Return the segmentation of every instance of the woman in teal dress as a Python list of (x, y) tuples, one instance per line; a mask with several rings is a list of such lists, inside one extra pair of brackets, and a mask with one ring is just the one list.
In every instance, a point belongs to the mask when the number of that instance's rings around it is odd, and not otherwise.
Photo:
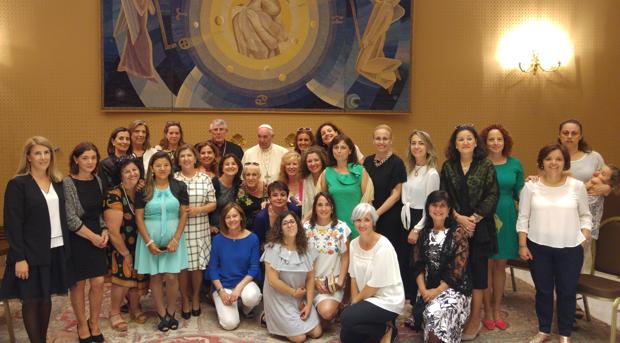
[(518, 239), (516, 229), (517, 210), (515, 204), (518, 200), (521, 189), (524, 185), (524, 173), (520, 161), (510, 155), (513, 142), (507, 130), (499, 124), (489, 126), (481, 131), (481, 136), (488, 152), (488, 159), (494, 163), (499, 189), (499, 196), (495, 216), (497, 231), (498, 253), (489, 259), (488, 268), (490, 284), (484, 294), (485, 317), (483, 323), (487, 329), (492, 330), (497, 327), (502, 330), (506, 329), (508, 324), (500, 318), (501, 303), (506, 279), (505, 267), (508, 259), (514, 259), (518, 257)]
[[(176, 330), (179, 322), (175, 319), (176, 303), (179, 289), (178, 282), (179, 271), (188, 268), (187, 250), (183, 232), (187, 218), (187, 210), (189, 203), (189, 199), (185, 183), (175, 180), (172, 175), (172, 160), (168, 153), (160, 150), (150, 158), (146, 180), (146, 184), (141, 195), (136, 197), (135, 205), (136, 209), (136, 222), (139, 234), (136, 249), (136, 258), (135, 267), (139, 274), (150, 274), (150, 285), (160, 321), (157, 327), (160, 331)], [(169, 302), (164, 304), (163, 289), (164, 280), (166, 287), (166, 298)]]
[(334, 199), (336, 211), (336, 215), (339, 220), (346, 222), (348, 226), (352, 229), (350, 239), (356, 238), (359, 234), (352, 222), (351, 215), (354, 207), (361, 202), (368, 202), (373, 199), (371, 193), (372, 186), (369, 187), (369, 176), (358, 160), (355, 146), (350, 138), (343, 134), (338, 134), (331, 142), (329, 146), (328, 155), (329, 159), (328, 166), (319, 179), (320, 189), (328, 191)]

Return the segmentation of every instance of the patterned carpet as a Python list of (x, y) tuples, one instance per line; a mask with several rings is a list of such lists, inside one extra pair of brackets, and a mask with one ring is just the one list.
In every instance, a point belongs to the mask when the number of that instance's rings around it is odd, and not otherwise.
[[(244, 319), (238, 329), (232, 332), (223, 331), (217, 323), (214, 307), (204, 304), (202, 316), (185, 321), (181, 319), (179, 330), (161, 334), (155, 327), (157, 322), (151, 299), (147, 296), (143, 300), (143, 308), (148, 312), (149, 320), (143, 325), (130, 323), (128, 332), (119, 333), (112, 330), (107, 317), (109, 302), (109, 287), (106, 287), (106, 295), (101, 323), (102, 330), (107, 342), (179, 342), (190, 343), (209, 342), (228, 343), (251, 342), (283, 342), (282, 338), (268, 335), (265, 329), (261, 327), (256, 319)], [(502, 314), (510, 325), (506, 331), (497, 330), (489, 331), (483, 330), (475, 342), (485, 343), (496, 342), (526, 342), (537, 330), (537, 322), (534, 310), (533, 288), (518, 279), (518, 292), (506, 289), (504, 310)], [(67, 297), (54, 297), (52, 317), (48, 334), (48, 342), (73, 342), (77, 341), (76, 323)], [(579, 320), (579, 330), (573, 333), (573, 343), (609, 342), (609, 326), (597, 320), (590, 322)], [(19, 302), (11, 301), (11, 309), (18, 342), (28, 342), (27, 335), (23, 327)], [(402, 325), (405, 316), (400, 316), (399, 321), (399, 342), (405, 343), (414, 342), (422, 342), (422, 335), (412, 331)], [(314, 341), (319, 342), (338, 342), (338, 328), (336, 324), (332, 329), (325, 332), (322, 338)], [(0, 324), (0, 343), (8, 342), (6, 323), (2, 320)], [(409, 306), (406, 313), (409, 314)]]

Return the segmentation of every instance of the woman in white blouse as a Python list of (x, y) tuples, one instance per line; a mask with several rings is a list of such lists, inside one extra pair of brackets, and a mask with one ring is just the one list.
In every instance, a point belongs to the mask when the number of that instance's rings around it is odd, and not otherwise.
[(378, 217), (376, 210), (369, 203), (360, 203), (352, 211), (352, 221), (361, 235), (350, 243), (350, 256), (349, 273), (351, 277), (351, 306), (347, 307), (342, 314), (340, 338), (343, 343), (381, 340), (386, 335), (392, 342), (397, 335), (395, 320), (404, 310), (405, 297), (396, 252), (387, 238), (375, 232), (375, 227)]
[(541, 343), (551, 339), (550, 334), (553, 311), (554, 290), (557, 297), (558, 330), (561, 342), (569, 342), (575, 316), (576, 296), (576, 288), (584, 256), (583, 247), (588, 244), (592, 225), (585, 186), (581, 181), (565, 175), (563, 171), (570, 169), (570, 156), (566, 147), (560, 144), (552, 144), (542, 148), (538, 154), (537, 163), (542, 172), (541, 177), (536, 181), (527, 182), (521, 192), (519, 214), (517, 222), (517, 229), (519, 237), (519, 254), (522, 259), (529, 260), (531, 273), (536, 289), (536, 311), (539, 323), (539, 332), (529, 343)]
[(349, 263), (348, 240), (351, 231), (345, 222), (338, 220), (335, 213), (333, 197), (327, 192), (320, 192), (314, 198), (311, 219), (303, 224), (308, 240), (308, 244), (314, 247), (319, 253), (315, 263), (315, 294), (314, 301), (324, 327), (328, 326), (330, 322), (337, 314), (344, 295), (343, 286), (344, 288)]
[[(413, 130), (409, 136), (408, 141), (409, 143), (407, 151), (407, 169), (408, 173), (407, 180), (403, 185), (401, 194), (401, 198), (403, 205), (401, 212), (401, 217), (404, 229), (409, 231), (408, 240), (410, 247), (409, 256), (412, 256), (413, 246), (417, 241), (419, 233), (424, 224), (424, 208), (427, 197), (431, 192), (439, 189), (440, 185), (440, 179), (439, 174), (436, 169), (437, 158), (433, 144), (430, 136), (427, 132), (419, 130)], [(407, 298), (415, 300), (417, 292), (417, 285), (414, 277), (409, 276), (403, 281)], [(412, 318), (404, 323), (409, 326), (413, 325)]]

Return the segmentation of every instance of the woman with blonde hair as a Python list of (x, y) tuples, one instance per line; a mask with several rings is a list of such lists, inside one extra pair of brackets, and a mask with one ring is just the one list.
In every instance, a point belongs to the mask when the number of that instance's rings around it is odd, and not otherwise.
[[(408, 231), (407, 260), (407, 268), (410, 273), (413, 251), (412, 247), (416, 244), (419, 234), (423, 227), (425, 214), (424, 208), (427, 196), (432, 192), (439, 189), (440, 185), (440, 176), (436, 169), (437, 161), (436, 153), (430, 136), (427, 132), (415, 129), (411, 132), (408, 138), (407, 149), (407, 181), (402, 185), (401, 199), (403, 206), (401, 210), (401, 219), (404, 229)], [(407, 297), (414, 304), (418, 290), (415, 275), (410, 274), (403, 280)], [(414, 322), (413, 317), (405, 322), (406, 325), (415, 329), (422, 329)]]
[(301, 161), (301, 175), (303, 182), (304, 196), (302, 200), (302, 216), (306, 219), (308, 219), (313, 206), (313, 199), (317, 192), (319, 178), (324, 169), (327, 167), (327, 162), (328, 160), (326, 151), (322, 147), (316, 146), (311, 146), (303, 153)]
[(128, 127), (131, 143), (131, 151), (133, 155), (140, 164), (141, 177), (144, 178), (150, 157), (157, 151), (154, 147), (151, 147), (150, 140), (150, 130), (145, 120), (137, 119), (132, 122)]
[(51, 294), (67, 294), (72, 279), (68, 265), (70, 249), (66, 217), (64, 193), (61, 181), (63, 175), (56, 169), (54, 148), (48, 139), (40, 136), (35, 136), (28, 139), (24, 145), (16, 175), (7, 183), (4, 201), (4, 225), (9, 245), (4, 276), (0, 289), (0, 299), (21, 299), (22, 317), (30, 342), (45, 342), (51, 310)]
[(289, 151), (283, 155), (280, 169), (279, 180), (287, 184), (290, 192), (289, 197), (289, 201), (296, 206), (301, 207), (303, 198), (303, 181), (301, 177), (301, 171), (300, 166), (301, 162), (301, 158), (300, 154), (294, 151)]

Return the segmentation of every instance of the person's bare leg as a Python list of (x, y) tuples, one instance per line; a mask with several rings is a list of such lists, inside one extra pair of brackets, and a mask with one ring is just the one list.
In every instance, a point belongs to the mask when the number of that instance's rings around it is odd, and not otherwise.
[[(494, 288), (494, 284), (491, 282), (491, 286), (484, 290), (483, 294), (484, 316), (484, 320), (494, 320), (493, 315), (494, 311), (493, 296)], [(489, 258), (488, 263), (488, 280), (494, 280), (495, 260)]]
[(86, 280), (79, 280), (70, 290), (70, 298), (73, 311), (76, 317), (77, 323), (77, 330), (79, 338), (86, 338), (90, 336), (85, 313), (85, 289)]
[(475, 333), (478, 329), (480, 325), (481, 319), (481, 312), (482, 306), (484, 289), (473, 289), (472, 294), (471, 309), (470, 316), (467, 323), (466, 323), (463, 331), (463, 335), (470, 335)]
[(501, 308), (505, 286), (506, 278), (506, 271), (507, 259), (497, 259), (494, 264), (493, 279), (488, 279), (493, 281), (493, 297), (494, 303), (493, 320), (501, 320)]
[(179, 288), (178, 273), (165, 273), (164, 277), (166, 284), (166, 310), (170, 315), (174, 315), (176, 311), (177, 307), (177, 299)]
[(103, 300), (104, 276), (98, 276), (100, 277), (90, 278), (89, 281), (90, 287), (89, 294), (90, 316), (90, 325), (91, 333), (95, 336), (101, 334), (101, 331), (99, 325), (99, 318), (101, 310)]
[(316, 307), (321, 321), (321, 325), (323, 328), (327, 328), (331, 325), (331, 320), (337, 315), (340, 303), (334, 300), (323, 300), (318, 303)]
[(185, 269), (180, 272), (178, 280), (180, 293), (182, 298), (182, 304), (181, 311), (187, 313), (191, 311), (192, 307), (191, 303), (190, 298), (192, 294), (192, 289), (190, 281), (190, 277), (191, 272)]
[(203, 271), (199, 270), (194, 270), (196, 271), (191, 271), (191, 291), (192, 299), (191, 301), (192, 305), (191, 310), (200, 310), (200, 291), (203, 280)]
[(166, 314), (166, 307), (164, 306), (163, 291), (163, 279), (162, 274), (157, 274), (153, 275), (150, 275), (150, 286), (152, 294), (153, 299), (155, 303), (157, 314), (163, 318)]
[(316, 326), (311, 330), (311, 331), (306, 334), (309, 337), (315, 339), (319, 338), (322, 334), (323, 333), (321, 325), (320, 324)]
[(111, 287), (110, 306), (110, 317), (120, 313), (120, 308), (126, 295), (127, 295), (128, 289), (127, 287), (120, 286), (113, 283)]

